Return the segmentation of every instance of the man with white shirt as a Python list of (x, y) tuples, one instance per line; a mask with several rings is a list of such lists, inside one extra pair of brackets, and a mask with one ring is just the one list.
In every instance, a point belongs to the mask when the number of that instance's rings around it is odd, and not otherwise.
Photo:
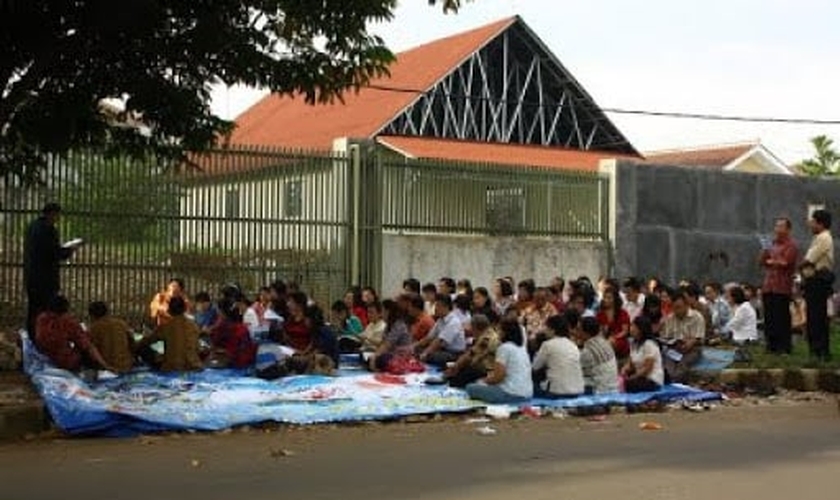
[(817, 210), (811, 215), (810, 225), (814, 237), (805, 257), (801, 269), (804, 280), (804, 292), (807, 308), (808, 339), (811, 355), (822, 360), (830, 359), (829, 338), (829, 321), (827, 307), (828, 299), (831, 295), (835, 276), (833, 272), (834, 264), (834, 249), (833, 238), (830, 232), (832, 218), (830, 213), (825, 210)]
[(435, 326), (427, 336), (417, 344), (416, 349), (419, 354), (420, 360), (434, 366), (445, 367), (447, 363), (456, 361), (466, 349), (466, 339), (463, 325), (454, 311), (451, 296), (444, 294), (437, 294), (435, 305), (436, 309), (435, 316), (437, 320)]
[(631, 323), (641, 314), (644, 308), (645, 297), (642, 293), (642, 283), (638, 278), (630, 277), (624, 283), (624, 287), (623, 308), (629, 315)]

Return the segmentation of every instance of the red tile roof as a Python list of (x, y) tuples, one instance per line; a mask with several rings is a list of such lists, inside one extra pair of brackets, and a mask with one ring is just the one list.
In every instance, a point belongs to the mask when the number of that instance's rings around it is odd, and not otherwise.
[(734, 144), (670, 150), (644, 153), (645, 163), (705, 167), (721, 170), (756, 147), (758, 143), (752, 142), (750, 143)]
[(480, 163), (510, 164), (592, 172), (597, 172), (600, 160), (623, 157), (611, 152), (583, 151), (555, 147), (509, 144), (490, 143), (419, 137), (393, 136), (379, 136), (378, 142), (400, 153), (414, 158), (458, 161)]
[[(293, 98), (269, 95), (258, 102), (236, 119), (237, 126), (229, 141), (234, 144), (271, 145), (296, 148), (331, 149), (333, 140), (340, 137), (369, 138), (420, 96), (413, 93), (403, 93), (366, 87), (355, 93), (351, 92), (345, 95), (344, 102), (313, 106), (306, 104), (302, 97)], [(369, 85), (424, 90), (431, 87), (470, 55), (517, 21), (516, 16), (456, 35), (431, 42), (399, 54), (390, 68), (390, 76), (372, 80)]]

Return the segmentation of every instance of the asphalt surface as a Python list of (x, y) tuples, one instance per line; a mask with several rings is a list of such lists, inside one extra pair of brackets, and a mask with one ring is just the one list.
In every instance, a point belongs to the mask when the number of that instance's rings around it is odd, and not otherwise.
[[(534, 500), (622, 498), (630, 500), (681, 499), (840, 499), (840, 417), (836, 400), (794, 405), (721, 408), (698, 414), (682, 411), (648, 415), (614, 415), (599, 423), (577, 418), (492, 422), (496, 435), (484, 436), (462, 418), (440, 422), (235, 431), (223, 434), (174, 435), (115, 440), (93, 439), (47, 439), (0, 446), (0, 499), (94, 499), (141, 500), (196, 499), (252, 500), (289, 498), (300, 499), (511, 499)], [(640, 422), (660, 423), (662, 431), (641, 431)]]

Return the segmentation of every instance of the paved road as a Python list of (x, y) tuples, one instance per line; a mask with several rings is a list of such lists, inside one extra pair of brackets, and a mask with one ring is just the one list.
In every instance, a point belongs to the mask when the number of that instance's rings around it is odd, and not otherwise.
[[(56, 440), (0, 446), (0, 499), (115, 499), (119, 500), (218, 499), (230, 500), (295, 499), (509, 499), (536, 500), (621, 498), (634, 500), (727, 499), (840, 499), (840, 418), (836, 402), (804, 405), (726, 408), (699, 414), (677, 412), (661, 415), (616, 415), (600, 423), (577, 419), (493, 423), (499, 434), (483, 437), (462, 421), (240, 432), (218, 435), (190, 435), (120, 440)], [(662, 431), (641, 431), (639, 422), (654, 420), (665, 426)]]

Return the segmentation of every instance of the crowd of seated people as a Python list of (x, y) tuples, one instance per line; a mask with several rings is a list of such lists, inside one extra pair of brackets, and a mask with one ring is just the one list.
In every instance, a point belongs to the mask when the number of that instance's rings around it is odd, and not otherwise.
[(559, 277), (542, 286), (528, 279), (516, 283), (509, 277), (495, 279), (490, 288), (474, 287), (469, 280), (445, 277), (424, 285), (416, 279), (405, 280), (402, 291), (382, 301), (373, 288), (350, 288), (342, 299), (331, 304), (329, 319), (315, 301), (296, 286), (279, 281), (260, 289), (253, 301), (238, 285), (225, 285), (215, 295), (201, 290), (190, 301), (182, 281), (174, 278), (151, 302), (149, 316), (153, 330), (138, 339), (124, 321), (110, 315), (105, 302), (90, 303), (87, 328), (70, 314), (68, 301), (60, 296), (38, 319), (34, 344), (60, 368), (75, 371), (88, 367), (125, 373), (139, 363), (167, 373), (214, 368), (254, 369), (262, 343), (275, 345), (268, 369), (256, 367), (259, 376), (273, 378), (291, 374), (334, 374), (343, 354), (356, 357), (368, 370), (396, 374), (424, 371), (428, 365), (442, 371), (442, 382), (465, 389), (472, 397), (493, 403), (514, 402), (532, 398), (571, 398), (586, 394), (655, 391), (668, 381), (684, 381), (690, 369), (699, 361), (703, 344), (726, 342), (742, 344), (758, 339), (760, 315), (753, 306), (756, 290), (738, 285), (699, 284), (686, 281), (673, 288), (657, 280), (626, 279), (623, 283), (606, 278), (594, 283), (584, 276), (568, 283)]

